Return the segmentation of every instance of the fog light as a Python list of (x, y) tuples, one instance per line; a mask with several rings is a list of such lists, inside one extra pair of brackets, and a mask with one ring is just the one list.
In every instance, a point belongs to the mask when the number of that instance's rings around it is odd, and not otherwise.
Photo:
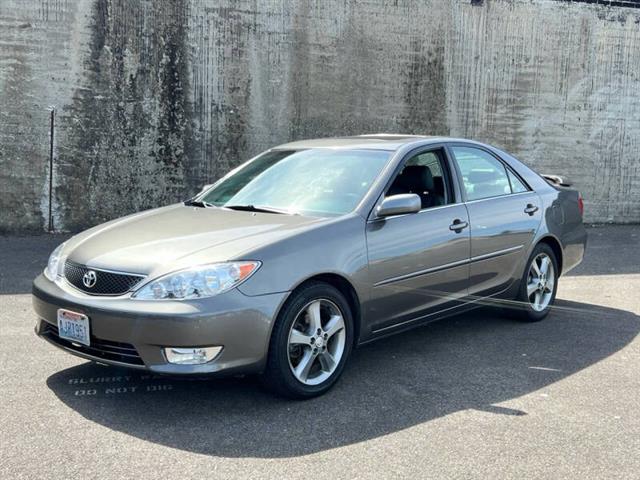
[(195, 347), (191, 348), (175, 347), (168, 347), (164, 348), (165, 355), (169, 363), (185, 365), (192, 365), (203, 364), (212, 361), (221, 351), (223, 347), (221, 346), (212, 346), (210, 347)]

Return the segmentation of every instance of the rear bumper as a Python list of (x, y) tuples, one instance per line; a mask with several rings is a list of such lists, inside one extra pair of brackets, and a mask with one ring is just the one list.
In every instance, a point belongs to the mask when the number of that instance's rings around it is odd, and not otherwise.
[(562, 275), (567, 273), (580, 264), (583, 260), (587, 244), (587, 232), (583, 224), (581, 222), (577, 227), (566, 233), (563, 237), (563, 264)]
[[(147, 370), (157, 373), (176, 374), (248, 373), (261, 371), (264, 367), (272, 324), (282, 303), (288, 294), (282, 293), (249, 297), (235, 289), (215, 297), (195, 301), (141, 301), (128, 298), (100, 298), (74, 295), (40, 275), (33, 283), (33, 306), (38, 318), (36, 333), (49, 342), (77, 356), (103, 363)], [(90, 322), (91, 348), (72, 343), (57, 337), (57, 311), (60, 307), (88, 315)], [(223, 351), (211, 362), (200, 365), (179, 365), (167, 363), (162, 347), (192, 347), (222, 345)]]

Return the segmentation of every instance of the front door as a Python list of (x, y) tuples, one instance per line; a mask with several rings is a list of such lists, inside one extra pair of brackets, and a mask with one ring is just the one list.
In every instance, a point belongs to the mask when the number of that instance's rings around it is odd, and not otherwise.
[(466, 296), (469, 272), (470, 236), (469, 221), (466, 208), (463, 203), (455, 203), (450, 174), (443, 150), (434, 150), (420, 153), (407, 160), (397, 176), (386, 192), (385, 196), (404, 193), (415, 193), (421, 197), (423, 209), (417, 213), (369, 220), (366, 230), (371, 288), (371, 297), (366, 306), (370, 333), (383, 333), (457, 305), (460, 299)]

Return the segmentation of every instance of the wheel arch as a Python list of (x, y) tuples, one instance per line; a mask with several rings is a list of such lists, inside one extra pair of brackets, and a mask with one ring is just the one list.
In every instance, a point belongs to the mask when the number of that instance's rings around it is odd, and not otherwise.
[(321, 282), (326, 283), (334, 287), (344, 295), (349, 305), (354, 322), (354, 332), (353, 343), (354, 347), (358, 344), (361, 330), (361, 306), (359, 297), (356, 290), (350, 281), (345, 277), (339, 274), (331, 272), (327, 272), (314, 275), (302, 281), (294, 288), (289, 296), (310, 283), (317, 282)]
[(549, 246), (552, 250), (556, 257), (558, 264), (558, 271), (559, 269), (558, 277), (560, 277), (562, 273), (563, 269), (563, 250), (562, 245), (559, 240), (555, 237), (551, 235), (544, 235), (536, 244), (545, 244)]

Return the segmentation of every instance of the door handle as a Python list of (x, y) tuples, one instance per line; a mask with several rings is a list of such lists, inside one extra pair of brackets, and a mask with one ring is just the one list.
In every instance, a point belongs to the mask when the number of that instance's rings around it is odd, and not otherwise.
[(468, 227), (468, 222), (460, 220), (461, 219), (455, 219), (451, 225), (450, 224), (449, 229), (456, 232), (457, 233), (459, 233), (464, 229)]
[(538, 207), (535, 205), (531, 204), (527, 204), (526, 209), (525, 207), (524, 212), (531, 216), (538, 210)]

